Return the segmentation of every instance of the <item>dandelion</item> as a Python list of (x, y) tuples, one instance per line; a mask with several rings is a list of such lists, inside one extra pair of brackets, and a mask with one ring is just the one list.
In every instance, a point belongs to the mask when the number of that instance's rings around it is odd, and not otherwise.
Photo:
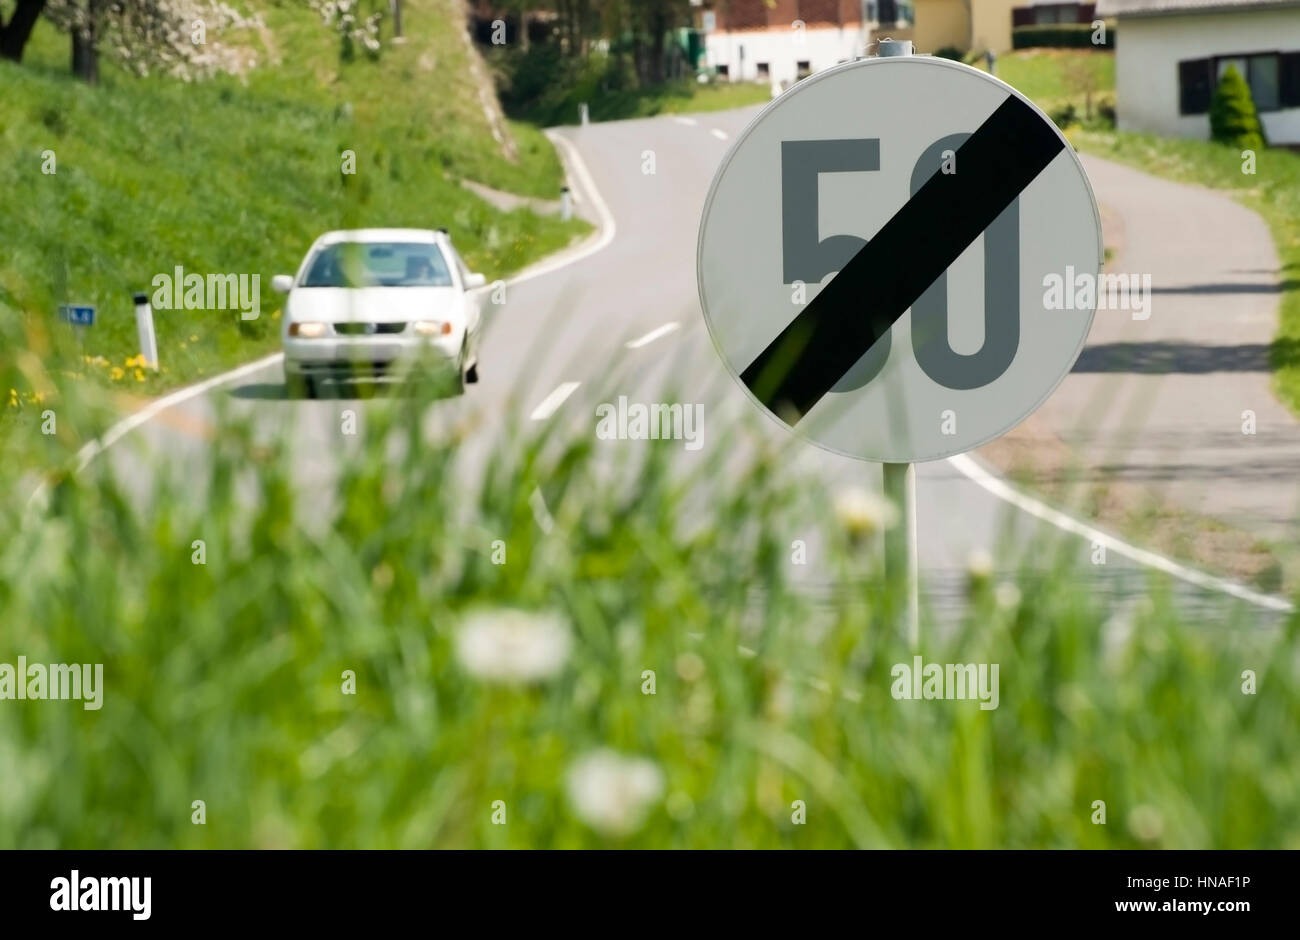
[(1158, 841), (1163, 833), (1163, 819), (1158, 809), (1150, 805), (1142, 804), (1133, 808), (1127, 819), (1127, 825), (1131, 834), (1140, 841), (1150, 843)]
[(1021, 598), (1021, 592), (1015, 584), (1008, 582), (1002, 582), (997, 587), (994, 594), (995, 605), (999, 608), (1005, 610), (1012, 610), (1020, 604)]
[(125, 373), (121, 367), (114, 366), (110, 371), (110, 377), (112, 381), (119, 381), (124, 377)]
[(510, 683), (526, 683), (546, 679), (558, 673), (567, 660), (572, 638), (567, 624), (559, 615), (506, 609), (499, 609), (471, 614), (462, 621), (455, 638), (456, 656), (462, 667), (470, 674), (480, 679)]
[(627, 757), (606, 748), (586, 753), (574, 763), (567, 776), (568, 795), (576, 815), (591, 828), (608, 835), (629, 835), (641, 826), (651, 806), (660, 799), (664, 788), (663, 775), (654, 761), (639, 757)]
[(852, 537), (859, 538), (893, 527), (898, 522), (898, 512), (893, 503), (877, 493), (854, 487), (842, 490), (834, 498), (834, 509), (836, 516)]
[(696, 653), (686, 652), (677, 657), (675, 663), (676, 672), (683, 681), (692, 682), (697, 680), (703, 676), (705, 671), (705, 665), (702, 659)]
[(975, 549), (969, 554), (967, 562), (967, 573), (972, 580), (984, 581), (992, 576), (994, 568), (994, 562), (990, 553), (982, 549)]
[(967, 577), (967, 590), (969, 595), (974, 595), (983, 592), (993, 575), (995, 568), (994, 561), (990, 553), (982, 549), (975, 549), (968, 556), (966, 569)]

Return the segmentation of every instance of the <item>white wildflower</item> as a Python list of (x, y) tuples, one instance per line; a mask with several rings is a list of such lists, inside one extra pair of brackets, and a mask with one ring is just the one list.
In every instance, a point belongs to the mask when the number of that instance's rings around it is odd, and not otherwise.
[(866, 536), (892, 527), (898, 522), (898, 511), (894, 504), (878, 493), (855, 487), (842, 490), (834, 497), (834, 509), (836, 516), (852, 537)]
[(569, 799), (577, 816), (588, 826), (607, 835), (628, 835), (641, 826), (650, 808), (662, 795), (664, 787), (663, 775), (654, 761), (638, 757), (626, 757), (610, 750), (600, 749), (589, 753), (578, 759), (569, 771), (567, 782)]
[(472, 675), (485, 680), (512, 683), (527, 683), (546, 679), (558, 673), (567, 661), (571, 646), (571, 635), (567, 623), (559, 615), (507, 609), (473, 612), (462, 621), (455, 638), (456, 656), (462, 667)]

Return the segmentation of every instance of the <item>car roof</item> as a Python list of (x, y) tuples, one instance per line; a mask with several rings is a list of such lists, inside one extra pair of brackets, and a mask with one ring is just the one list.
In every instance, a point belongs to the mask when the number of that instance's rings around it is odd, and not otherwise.
[(316, 245), (326, 245), (346, 242), (355, 243), (405, 242), (422, 243), (440, 243), (447, 238), (445, 231), (409, 228), (372, 228), (368, 229), (339, 230), (328, 232), (318, 238)]

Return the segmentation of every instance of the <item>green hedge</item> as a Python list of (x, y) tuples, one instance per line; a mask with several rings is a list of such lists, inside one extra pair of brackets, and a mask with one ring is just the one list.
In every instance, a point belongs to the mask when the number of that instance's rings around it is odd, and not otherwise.
[(1012, 34), (1013, 49), (1043, 47), (1066, 48), (1094, 48), (1112, 50), (1116, 47), (1117, 30), (1114, 22), (1106, 20), (1105, 33), (1105, 43), (1095, 44), (1093, 40), (1094, 27), (1089, 23), (1041, 25), (1028, 25), (1014, 28)]

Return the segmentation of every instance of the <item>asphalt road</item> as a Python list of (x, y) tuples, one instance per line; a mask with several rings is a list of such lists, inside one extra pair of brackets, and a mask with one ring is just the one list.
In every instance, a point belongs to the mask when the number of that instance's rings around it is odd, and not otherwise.
[[(454, 423), (474, 416), (477, 428), (467, 446), (480, 454), (512, 418), (526, 422), (552, 411), (578, 433), (595, 433), (597, 404), (623, 393), (632, 401), (663, 401), (667, 381), (679, 400), (704, 405), (703, 447), (691, 452), (679, 442), (639, 442), (632, 446), (671, 447), (683, 467), (707, 457), (718, 430), (753, 409), (745, 395), (726, 373), (713, 348), (699, 308), (695, 275), (695, 247), (700, 214), (713, 174), (727, 149), (758, 109), (608, 123), (557, 131), (580, 154), (596, 193), (582, 171), (571, 172), (581, 211), (595, 215), (602, 198), (614, 223), (612, 236), (581, 249), (579, 259), (511, 284), (504, 307), (486, 307), (487, 324), (480, 357), (481, 382), (463, 397), (439, 403), (430, 414), (428, 434), (444, 433)], [(918, 472), (918, 527), (924, 601), (942, 615), (955, 610), (971, 552), (1001, 547), (999, 566), (1007, 572), (1020, 566), (1032, 538), (1046, 532), (1078, 551), (1080, 575), (1119, 612), (1148, 593), (1153, 579), (1167, 578), (1190, 613), (1210, 624), (1222, 622), (1227, 601), (1262, 625), (1278, 617), (1255, 600), (1232, 600), (1218, 588), (1190, 583), (1192, 572), (1177, 578), (1124, 556), (1142, 554), (1111, 543), (1104, 566), (1090, 563), (1096, 533), (1064, 530), (1067, 520), (1043, 521), (1050, 511), (999, 493), (999, 482), (976, 483), (980, 468), (968, 458), (920, 465)], [(199, 466), (222, 421), (250, 415), (267, 439), (288, 437), (300, 459), (303, 487), (324, 484), (352, 440), (340, 435), (340, 411), (353, 408), (363, 422), (371, 402), (353, 400), (285, 401), (281, 366), (274, 360), (232, 382), (175, 405), (127, 435), (109, 451), (110, 464), (144, 491), (154, 465), (169, 458)], [(808, 446), (800, 450), (799, 467), (831, 487), (881, 488), (881, 469)], [(761, 432), (782, 443), (789, 432), (765, 420)], [(806, 577), (817, 579), (814, 546)], [(652, 150), (655, 173), (642, 172)]]

